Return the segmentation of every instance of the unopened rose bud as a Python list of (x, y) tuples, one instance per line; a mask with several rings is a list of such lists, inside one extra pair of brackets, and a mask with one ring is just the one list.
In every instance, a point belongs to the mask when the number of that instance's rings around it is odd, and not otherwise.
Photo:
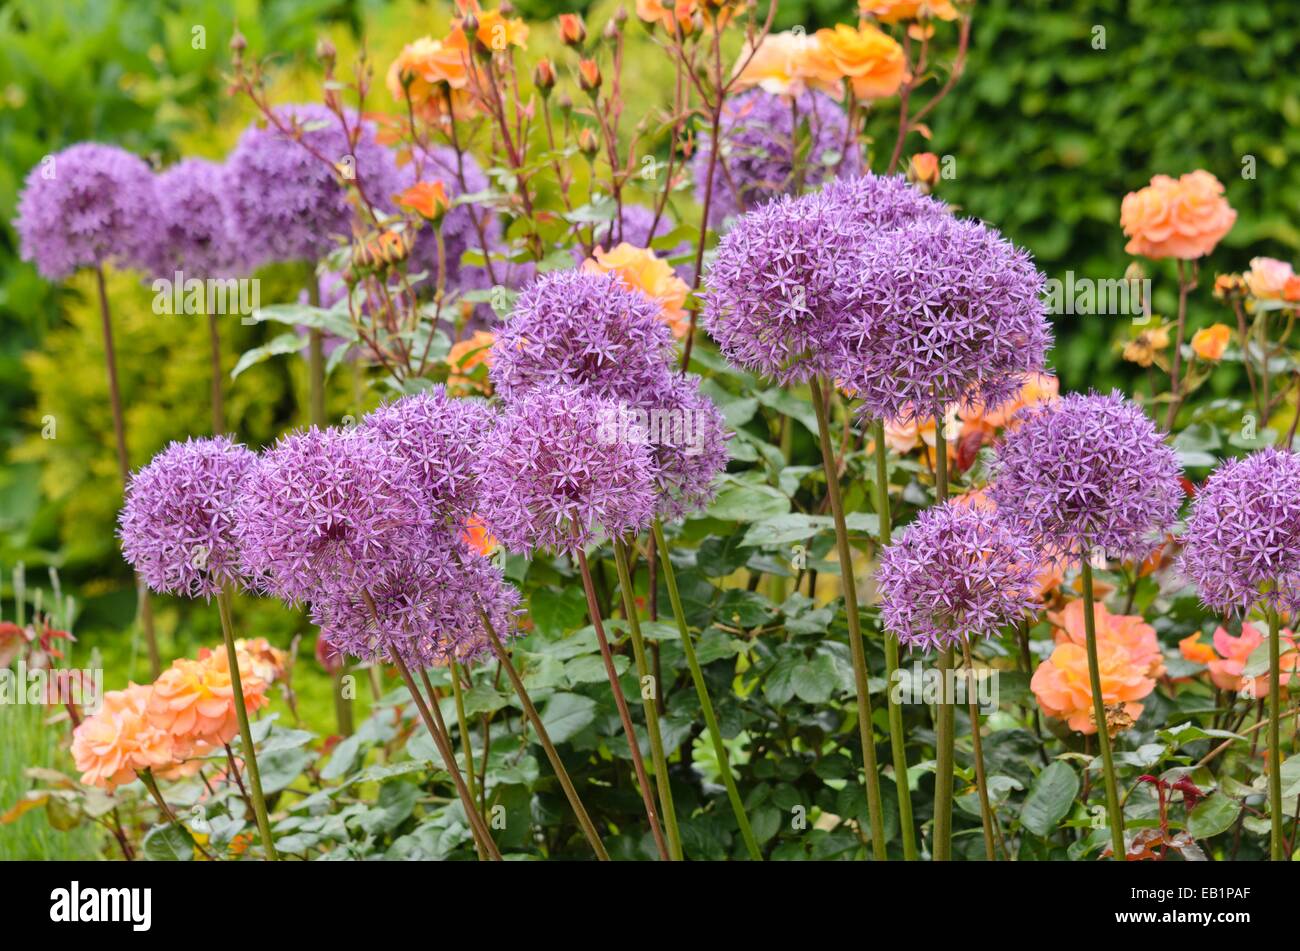
[(615, 11), (614, 20), (620, 27), (628, 20), (628, 15), (625, 7), (621, 6)]
[(247, 46), (247, 42), (242, 33), (236, 31), (231, 38), (229, 46), (232, 54), (232, 65), (237, 69), (241, 68), (242, 64), (242, 55)]
[(940, 177), (939, 158), (934, 153), (924, 152), (912, 155), (907, 170), (907, 180), (915, 185), (924, 193), (929, 194), (938, 182)]
[(601, 70), (595, 60), (589, 59), (584, 59), (579, 62), (578, 70), (580, 88), (594, 97), (598, 92), (602, 82)]
[(316, 55), (319, 60), (328, 67), (332, 67), (336, 59), (337, 51), (333, 43), (327, 38), (321, 38), (316, 45)]
[(533, 83), (543, 97), (549, 96), (556, 83), (556, 75), (554, 69), (549, 59), (543, 58), (537, 63), (533, 75)]
[(562, 40), (567, 46), (574, 47), (580, 46), (585, 42), (587, 34), (585, 24), (579, 14), (560, 14), (559, 19), (559, 29)]
[(608, 41), (613, 41), (617, 39), (620, 31), (619, 26), (613, 19), (607, 22), (602, 34), (603, 38)]
[(593, 130), (588, 127), (584, 127), (579, 133), (578, 138), (578, 146), (581, 152), (589, 158), (593, 158), (599, 152), (599, 142)]
[(562, 114), (567, 117), (572, 113), (574, 106), (572, 98), (565, 92), (557, 102), (557, 104)]
[(507, 18), (511, 16), (515, 12), (515, 8), (508, 0), (504, 0), (499, 6), (498, 11), (502, 17)]

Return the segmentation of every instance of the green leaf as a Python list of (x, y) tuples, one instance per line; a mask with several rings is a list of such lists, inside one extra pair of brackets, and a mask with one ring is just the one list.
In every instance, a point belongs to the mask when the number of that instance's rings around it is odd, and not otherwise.
[(231, 372), (231, 380), (235, 379), (248, 369), (269, 359), (274, 356), (297, 352), (308, 346), (307, 338), (294, 333), (285, 333), (274, 338), (265, 345), (244, 352)]
[(787, 513), (790, 508), (790, 499), (774, 487), (763, 484), (748, 483), (724, 477), (717, 496), (707, 512), (707, 516), (725, 521), (755, 522)]
[(1235, 822), (1242, 809), (1241, 803), (1221, 792), (1215, 792), (1196, 806), (1192, 811), (1188, 821), (1188, 830), (1193, 837), (1200, 839), (1209, 838), (1228, 830)]
[(144, 839), (143, 850), (146, 857), (152, 861), (191, 861), (194, 857), (195, 842), (189, 832), (182, 825), (172, 823), (152, 828)]
[(330, 781), (339, 779), (353, 768), (360, 750), (362, 737), (356, 733), (340, 741), (334, 748), (329, 761), (321, 771), (320, 775), (323, 780)]
[(596, 701), (591, 698), (576, 693), (557, 693), (551, 697), (541, 715), (543, 723), (553, 743), (563, 743), (595, 721)]
[(745, 533), (742, 544), (750, 547), (782, 545), (808, 541), (820, 532), (833, 530), (834, 520), (829, 516), (818, 516), (795, 513), (786, 513), (754, 522)]
[(1042, 770), (1034, 780), (1021, 811), (1021, 824), (1034, 834), (1045, 837), (1052, 833), (1068, 813), (1079, 790), (1079, 780), (1074, 770), (1064, 762), (1055, 761)]
[(823, 704), (829, 700), (839, 683), (835, 665), (832, 658), (826, 654), (818, 654), (813, 659), (793, 668), (790, 680), (794, 692), (801, 700), (813, 704)]

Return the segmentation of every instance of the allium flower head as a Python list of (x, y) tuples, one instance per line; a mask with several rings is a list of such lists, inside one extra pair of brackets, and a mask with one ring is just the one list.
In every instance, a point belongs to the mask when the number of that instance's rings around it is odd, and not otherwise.
[(1196, 496), (1187, 525), (1180, 571), (1194, 582), (1204, 603), (1217, 611), (1246, 612), (1260, 601), (1294, 617), (1300, 612), (1300, 454), (1270, 447), (1243, 458), (1223, 462), (1211, 475)]
[(1182, 496), (1176, 455), (1140, 408), (1115, 391), (1110, 396), (1070, 394), (1055, 402), (1037, 404), (1022, 412), (996, 452), (990, 495), (1003, 518), (1025, 532), (1046, 554), (1071, 563), (1100, 549), (1112, 557), (1142, 559), (1159, 543), (1177, 514)]
[(417, 471), (433, 516), (444, 520), (450, 518), (461, 523), (474, 513), (477, 502), (477, 487), (472, 465), (492, 425), (492, 413), (481, 399), (447, 397), (444, 386), (438, 385), (425, 392), (381, 405), (364, 419), (363, 426), (392, 445)]
[(509, 550), (525, 553), (534, 549), (556, 549), (571, 552), (587, 545), (601, 528), (611, 536), (640, 532), (651, 522), (657, 500), (654, 483), (655, 467), (644, 431), (615, 424), (625, 418), (624, 404), (593, 396), (583, 389), (569, 386), (550, 386), (521, 393), (510, 402), (477, 459), (483, 502), (478, 514), (489, 531)]
[[(709, 217), (711, 227), (718, 228), (728, 216), (740, 215), (773, 196), (791, 193), (800, 185), (814, 186), (838, 174), (855, 175), (862, 169), (854, 138), (847, 134), (847, 121), (842, 107), (823, 92), (805, 91), (792, 98), (754, 88), (727, 100), (721, 119), (722, 149), (715, 171)], [(702, 139), (693, 164), (696, 198), (703, 203), (711, 151), (710, 141)]]
[(804, 381), (829, 369), (830, 345), (845, 326), (859, 319), (871, 292), (862, 279), (868, 233), (823, 194), (817, 193), (798, 198), (779, 197), (742, 216), (723, 238), (705, 280), (706, 290), (702, 324), (729, 360), (750, 371), (771, 377), (783, 384)]
[(863, 174), (838, 178), (827, 183), (822, 190), (825, 196), (846, 214), (872, 230), (887, 230), (908, 226), (913, 222), (937, 218), (951, 218), (951, 211), (945, 203), (922, 193), (901, 175), (883, 176), (868, 171)]
[[(354, 152), (335, 115), (320, 104), (280, 106), (274, 111), (290, 132), (284, 134), (272, 125), (248, 127), (227, 161), (231, 223), (239, 244), (253, 267), (277, 261), (315, 260), (335, 246), (337, 237), (351, 237), (354, 211), (342, 179), (346, 173), (360, 183), (370, 201), (382, 210), (393, 211), (392, 196), (401, 190), (395, 156), (377, 141), (373, 124), (347, 113), (349, 128), (362, 127)], [(337, 164), (331, 169), (325, 159)]]
[(1029, 256), (980, 222), (933, 216), (875, 237), (854, 280), (862, 288), (859, 309), (843, 325), (835, 343), (834, 373), (844, 386), (861, 398), (864, 415), (905, 422), (955, 401), (992, 411), (1018, 393), (1028, 375), (1042, 370), (1051, 335), (1040, 294), (1044, 282)]
[(22, 259), (33, 262), (44, 277), (51, 280), (63, 279), (82, 267), (95, 267), (109, 262), (147, 270), (153, 267), (157, 252), (155, 233), (158, 218), (152, 174), (144, 160), (119, 148), (95, 143), (79, 143), (48, 157), (29, 172), (20, 195), (15, 226), (20, 238)]
[(509, 320), (500, 328), (492, 352), (491, 381), (496, 391), (508, 400), (527, 389), (560, 384), (588, 385), (600, 393), (625, 399), (661, 383), (673, 350), (671, 332), (659, 318), (659, 303), (627, 287), (613, 275), (568, 270), (551, 272), (538, 278), (523, 291)]
[(661, 385), (628, 404), (627, 420), (647, 433), (656, 469), (656, 484), (659, 494), (658, 513), (663, 519), (674, 520), (706, 508), (716, 494), (715, 481), (726, 468), (729, 456), (726, 445), (729, 435), (724, 416), (711, 399), (700, 390), (700, 378), (671, 372)]
[(950, 503), (926, 509), (882, 552), (876, 576), (881, 595), (881, 615), (886, 628), (896, 634), (902, 644), (921, 649), (940, 649), (960, 644), (964, 638), (995, 635), (1005, 626), (1015, 624), (1037, 608), (1036, 564), (1032, 546), (1001, 523), (993, 512), (971, 506)]
[(468, 661), (491, 649), (479, 615), (480, 606), (486, 611), (499, 638), (508, 638), (519, 599), (517, 591), (503, 580), (500, 570), (451, 533), (439, 529), (432, 532), (425, 550), (411, 562), (395, 565), (367, 588), (374, 607), (358, 592), (339, 589), (330, 592), (312, 603), (312, 617), (331, 647), (364, 661), (389, 660), (398, 655), (409, 665), (423, 668), (451, 660)]
[(325, 590), (337, 587), (358, 592), (396, 565), (407, 563), (423, 551), (427, 534), (434, 524), (420, 471), (389, 442), (362, 428), (321, 430), (314, 428), (282, 437), (273, 448), (265, 452), (247, 478), (237, 506), (236, 535), (241, 547), (245, 572), (263, 590), (288, 602), (312, 600)]
[(242, 584), (241, 558), (235, 536), (235, 515), (244, 481), (257, 463), (255, 453), (223, 436), (172, 443), (132, 477), (126, 489), (124, 506), (119, 516), (119, 530), (125, 557), (152, 590), (190, 597), (211, 597), (226, 587)]
[(161, 232), (159, 254), (155, 267), (161, 276), (170, 278), (174, 270), (179, 269), (201, 279), (230, 276), (241, 271), (241, 252), (230, 225), (225, 197), (228, 187), (224, 166), (202, 159), (185, 159), (155, 177), (154, 185), (159, 217), (157, 224)]

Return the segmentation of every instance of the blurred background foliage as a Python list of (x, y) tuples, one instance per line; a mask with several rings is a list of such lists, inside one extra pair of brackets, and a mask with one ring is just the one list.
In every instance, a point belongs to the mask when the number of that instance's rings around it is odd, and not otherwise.
[[(250, 56), (275, 54), (277, 102), (318, 96), (311, 51), (320, 34), (331, 35), (345, 64), (364, 42), (378, 75), (369, 108), (390, 109), (381, 73), (404, 42), (445, 28), (452, 4), (370, 0), (190, 0), (143, 4), (130, 0), (12, 0), (0, 6), (0, 491), (0, 575), (22, 559), (35, 574), (56, 565), (82, 605), (77, 634), (104, 649), (110, 689), (147, 674), (133, 644), (96, 634), (121, 630), (133, 614), (133, 594), (112, 533), (120, 496), (113, 461), (97, 315), (88, 280), (52, 287), (18, 259), (13, 220), (20, 181), (42, 156), (82, 139), (117, 143), (164, 165), (182, 155), (224, 156), (252, 114), (227, 96), (221, 74), (234, 22), (247, 37)], [(1288, 0), (1238, 0), (1231, 4), (1189, 4), (1174, 0), (980, 0), (966, 75), (928, 122), (934, 139), (912, 138), (907, 153), (928, 149), (955, 159), (955, 177), (939, 183), (939, 194), (1029, 248), (1050, 277), (1119, 278), (1129, 262), (1118, 223), (1120, 199), (1158, 173), (1176, 175), (1203, 167), (1223, 180), (1240, 221), (1206, 266), (1190, 312), (1192, 328), (1226, 318), (1208, 293), (1215, 272), (1243, 269), (1254, 254), (1291, 259), (1300, 241), (1293, 215), (1300, 202), (1300, 91), (1294, 81), (1293, 49), (1300, 35), (1300, 6)], [(140, 465), (169, 440), (207, 432), (207, 360), (200, 321), (152, 314), (151, 292), (132, 275), (111, 276), (133, 464)], [(255, 367), (230, 388), (228, 412), (245, 440), (259, 446), (303, 419), (301, 360), (276, 359)], [(1068, 389), (1122, 384), (1131, 380), (1115, 349), (1136, 331), (1125, 317), (1058, 317), (1054, 362)], [(529, 56), (552, 55), (564, 73), (572, 67), (547, 20), (560, 12), (585, 11), (593, 32), (601, 28), (617, 0), (519, 0), (516, 7), (534, 23)], [(664, 99), (670, 67), (633, 20), (629, 24), (627, 99), (638, 104)], [(176, 657), (216, 638), (208, 612), (168, 601), (159, 608), (164, 653)], [(853, 4), (828, 0), (781, 0), (777, 26), (813, 29), (854, 18)], [(283, 646), (306, 622), (266, 602), (242, 606), (250, 634), (267, 633)], [(267, 327), (224, 321), (227, 362), (266, 337)], [(885, 102), (872, 120), (878, 170), (893, 140), (894, 102)], [(1172, 265), (1146, 263), (1159, 313), (1173, 307)], [(293, 298), (293, 275), (263, 274), (262, 303)], [(333, 415), (365, 409), (345, 380), (335, 380)], [(1224, 365), (1210, 384), (1220, 394), (1238, 385), (1237, 366)], [(939, 23), (937, 43), (950, 50), (955, 29)], [(319, 683), (321, 718), (328, 719), (327, 684)], [(50, 418), (55, 438), (42, 438)]]

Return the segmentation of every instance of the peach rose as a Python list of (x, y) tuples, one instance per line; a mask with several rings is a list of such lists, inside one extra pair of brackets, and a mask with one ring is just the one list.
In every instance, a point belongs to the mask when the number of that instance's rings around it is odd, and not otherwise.
[(1232, 331), (1227, 325), (1216, 323), (1210, 327), (1198, 330), (1192, 337), (1191, 346), (1195, 354), (1203, 360), (1214, 362), (1221, 359), (1230, 340)]
[[(1071, 729), (1084, 734), (1094, 734), (1097, 730), (1093, 709), (1093, 702), (1086, 647), (1068, 640), (1058, 644), (1049, 658), (1038, 666), (1031, 679), (1031, 687), (1043, 711), (1050, 716), (1065, 720)], [(1133, 662), (1127, 650), (1118, 643), (1098, 639), (1097, 652), (1103, 703), (1108, 707), (1122, 706), (1123, 714), (1130, 720), (1136, 720), (1142, 714), (1143, 706), (1139, 701), (1154, 690), (1156, 681), (1143, 673), (1141, 668)]]
[[(231, 741), (238, 731), (233, 688), (225, 650), (213, 652), (203, 651), (199, 660), (179, 659), (155, 681), (147, 712), (153, 725), (171, 734), (178, 758), (187, 758), (203, 745), (218, 747)], [(241, 664), (239, 670), (247, 710), (251, 713), (265, 705), (266, 684)]]
[(1059, 397), (1059, 380), (1055, 376), (1045, 373), (1034, 373), (1028, 375), (1016, 396), (993, 411), (985, 411), (982, 406), (976, 405), (962, 408), (958, 413), (964, 423), (977, 424), (992, 430), (1010, 425), (1020, 410), (1042, 403), (1055, 402)]
[(859, 7), (862, 13), (874, 17), (881, 22), (891, 24), (907, 20), (934, 18), (946, 21), (954, 21), (959, 15), (950, 0), (859, 0)]
[(1295, 281), (1296, 276), (1290, 263), (1266, 257), (1256, 257), (1251, 260), (1250, 270), (1245, 273), (1244, 278), (1250, 294), (1258, 300), (1282, 300), (1289, 282)]
[(431, 221), (439, 219), (447, 210), (449, 201), (444, 185), (440, 180), (417, 182), (395, 197), (398, 207), (410, 210)]
[[(1221, 659), (1214, 659), (1207, 662), (1213, 684), (1220, 689), (1242, 693), (1253, 699), (1262, 699), (1269, 694), (1269, 677), (1267, 673), (1254, 678), (1243, 678), (1242, 674), (1250, 656), (1264, 641), (1264, 635), (1251, 624), (1243, 623), (1241, 636), (1233, 637), (1222, 627), (1217, 627), (1212, 639), (1215, 650)], [(1280, 685), (1286, 686), (1300, 663), (1292, 630), (1282, 628), (1280, 650)]]
[[(1143, 675), (1154, 678), (1162, 675), (1165, 671), (1163, 655), (1154, 628), (1145, 622), (1141, 616), (1111, 615), (1103, 602), (1097, 601), (1093, 603), (1097, 642), (1106, 641), (1124, 649), (1135, 666)], [(1061, 612), (1049, 613), (1049, 620), (1059, 628), (1056, 637), (1058, 643), (1069, 641), (1079, 645), (1086, 645), (1084, 602), (1079, 598), (1067, 603)]]
[(840, 72), (818, 34), (799, 34), (788, 32), (767, 34), (750, 58), (751, 45), (747, 43), (737, 63), (739, 73), (734, 86), (738, 90), (757, 86), (772, 94), (798, 96), (808, 89), (818, 89), (840, 100), (843, 95)]
[(1212, 645), (1199, 642), (1202, 633), (1198, 631), (1179, 641), (1179, 648), (1181, 656), (1191, 662), (1206, 665), (1217, 659), (1217, 655)]
[(660, 304), (660, 319), (669, 325), (675, 338), (683, 339), (689, 331), (689, 317), (684, 305), (689, 293), (689, 286), (678, 276), (667, 262), (657, 257), (652, 251), (623, 242), (609, 251), (597, 248), (593, 257), (584, 262), (582, 270), (593, 273), (611, 273), (616, 275), (629, 289), (638, 290)]
[(693, 15), (698, 7), (696, 0), (636, 0), (635, 8), (638, 17), (647, 24), (661, 26), (670, 34), (676, 34), (676, 24), (680, 23), (682, 33), (688, 35), (693, 31)]
[(865, 25), (858, 28), (838, 23), (833, 29), (820, 29), (816, 35), (830, 63), (844, 79), (848, 80), (855, 96), (860, 101), (869, 101), (888, 97), (896, 94), (904, 79), (906, 64), (902, 48), (898, 42), (874, 26)]
[(490, 368), (492, 364), (491, 348), (496, 339), (494, 334), (488, 331), (476, 331), (471, 337), (457, 342), (450, 349), (445, 359), (452, 371), (447, 380), (448, 389), (454, 395), (464, 395), (475, 392), (490, 395), (491, 387), (487, 380), (475, 380), (470, 374), (479, 366)]
[(1162, 355), (1169, 345), (1170, 339), (1167, 327), (1162, 326), (1141, 332), (1138, 336), (1126, 344), (1122, 353), (1124, 359), (1137, 364), (1142, 367), (1150, 367), (1158, 355)]
[(403, 102), (409, 96), (413, 111), (428, 121), (438, 121), (446, 112), (446, 103), (441, 84), (446, 83), (450, 91), (453, 118), (468, 118), (474, 111), (473, 101), (468, 89), (469, 51), (465, 35), (457, 28), (443, 41), (426, 36), (406, 45), (390, 66), (386, 76), (386, 85), (395, 102)]
[(940, 172), (939, 157), (933, 152), (922, 152), (911, 155), (906, 174), (907, 180), (918, 187), (923, 193), (929, 194), (937, 184), (940, 179)]
[(100, 711), (82, 722), (74, 731), (71, 752), (82, 783), (109, 789), (134, 781), (138, 771), (169, 766), (174, 760), (172, 738), (167, 731), (158, 727), (147, 714), (152, 691), (150, 687), (131, 683), (126, 690), (106, 692)]
[(272, 646), (265, 637), (249, 639), (238, 639), (235, 643), (241, 673), (247, 669), (252, 675), (268, 686), (284, 677), (289, 659), (288, 653)]
[(1162, 258), (1195, 259), (1210, 253), (1235, 222), (1237, 214), (1223, 197), (1224, 187), (1212, 174), (1198, 169), (1177, 179), (1162, 175), (1154, 175), (1149, 186), (1124, 196), (1121, 209), (1121, 227), (1130, 239), (1125, 249), (1128, 253), (1158, 259)]
[[(522, 19), (508, 19), (498, 10), (484, 12), (479, 9), (475, 14), (478, 21), (478, 28), (475, 34), (476, 39), (487, 49), (498, 52), (503, 51), (510, 46), (525, 48), (530, 29)], [(453, 27), (458, 30), (463, 29), (461, 19), (453, 20)]]

